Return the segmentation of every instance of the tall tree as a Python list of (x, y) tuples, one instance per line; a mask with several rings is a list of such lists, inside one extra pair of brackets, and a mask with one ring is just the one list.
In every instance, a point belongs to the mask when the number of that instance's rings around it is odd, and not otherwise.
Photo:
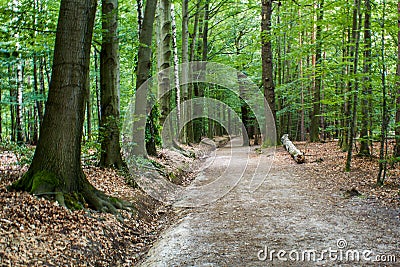
[[(276, 121), (275, 95), (275, 87), (273, 79), (273, 59), (271, 39), (271, 28), (272, 6), (273, 0), (262, 0), (261, 25), (261, 37), (262, 49), (261, 53), (262, 59), (262, 81), (264, 92), (264, 96), (271, 111), (273, 116), (274, 121)], [(268, 124), (267, 127), (271, 127)]]
[(133, 141), (136, 145), (133, 150), (134, 155), (143, 156), (146, 156), (145, 137), (145, 133), (143, 128), (146, 123), (146, 113), (147, 103), (148, 85), (143, 88), (140, 87), (147, 81), (150, 76), (151, 62), (151, 47), (156, 8), (157, 4), (157, 0), (147, 0), (145, 6), (142, 29), (140, 33), (139, 41), (137, 73), (136, 86), (135, 113), (139, 118), (134, 123), (133, 128), (135, 132), (133, 136)]
[[(182, 38), (181, 36), (182, 42), (182, 63), (184, 66), (189, 64), (189, 0), (182, 0)], [(187, 102), (189, 95), (189, 87), (187, 83), (189, 79), (188, 69), (184, 67), (182, 70), (182, 87), (181, 92), (182, 98), (181, 96), (182, 102), (182, 110), (185, 111), (185, 108), (188, 109), (186, 100)], [(180, 134), (181, 138), (181, 142), (186, 143), (188, 142), (187, 134), (188, 124), (182, 125), (183, 126), (182, 130)], [(183, 118), (188, 114), (182, 114)]]
[(12, 188), (19, 190), (24, 190), (36, 195), (54, 197), (60, 204), (75, 207), (78, 202), (84, 200), (89, 206), (102, 211), (117, 212), (115, 206), (120, 203), (112, 204), (105, 194), (95, 189), (88, 181), (82, 170), (81, 161), (81, 146), (85, 107), (85, 103), (90, 55), (90, 51), (97, 0), (61, 0), (55, 43), (51, 82), (39, 139), (32, 162), (29, 169), (22, 178), (13, 184)]
[(389, 118), (387, 102), (386, 74), (387, 68), (386, 70), (385, 49), (385, 30), (386, 8), (386, 2), (387, 1), (383, 0), (382, 10), (381, 29), (381, 42), (380, 53), (382, 69), (381, 70), (381, 75), (382, 97), (382, 120), (380, 141), (379, 164), (379, 168), (377, 180), (377, 185), (382, 186), (386, 177), (387, 163), (386, 159), (385, 146), (387, 151), (387, 133), (389, 121)]
[(322, 49), (322, 28), (321, 24), (323, 19), (324, 11), (324, 0), (321, 0), (319, 4), (316, 9), (318, 13), (316, 22), (315, 41), (315, 54), (313, 57), (314, 72), (313, 91), (313, 110), (311, 114), (310, 137), (311, 142), (319, 141), (319, 133), (321, 109), (321, 94), (322, 80), (321, 71)]
[(24, 133), (23, 124), (24, 120), (23, 115), (23, 91), (24, 79), (24, 75), (23, 71), (24, 71), (22, 60), (23, 59), (19, 59), (19, 62), (17, 68), (17, 88), (16, 101), (17, 99), (16, 106), (16, 134), (17, 140), (16, 138), (17, 143), (21, 144), (25, 141), (25, 137)]
[[(365, 0), (365, 8), (364, 31), (364, 50), (363, 73), (363, 81), (362, 94), (363, 98), (361, 102), (362, 117), (361, 118), (361, 130), (360, 137), (361, 135), (360, 150), (360, 155), (369, 156), (371, 155), (370, 151), (369, 142), (369, 122), (370, 114), (372, 114), (371, 102), (372, 92), (372, 87), (370, 75), (371, 75), (372, 54), (371, 25), (371, 5), (370, 0)], [(398, 73), (400, 70), (398, 67)]]
[(118, 0), (102, 0), (102, 40), (100, 58), (100, 96), (101, 107), (100, 132), (99, 132), (101, 143), (101, 156), (99, 165), (103, 167), (113, 167), (122, 170), (125, 166), (121, 156), (119, 123), (120, 109), (120, 70), (118, 30)]
[(358, 87), (359, 83), (357, 75), (358, 71), (359, 51), (359, 45), (361, 26), (362, 22), (361, 5), (361, 0), (355, 0), (354, 3), (353, 19), (352, 38), (352, 50), (355, 50), (351, 53), (353, 56), (353, 66), (352, 70), (353, 78), (352, 89), (353, 97), (351, 121), (349, 131), (349, 146), (347, 156), (346, 167), (346, 171), (350, 171), (355, 133), (357, 118), (358, 96)]
[(157, 54), (158, 58), (159, 82), (159, 93), (162, 97), (160, 102), (161, 110), (160, 122), (162, 126), (163, 125), (167, 116), (170, 112), (170, 105), (172, 96), (170, 92), (170, 77), (169, 72), (163, 71), (170, 68), (171, 64), (171, 40), (172, 34), (171, 21), (171, 5), (170, 0), (159, 0), (159, 4), (158, 9), (159, 9), (158, 24), (158, 38), (159, 42), (158, 46), (158, 52)]
[(398, 15), (398, 29), (397, 38), (398, 42), (397, 51), (397, 67), (396, 72), (397, 80), (396, 84), (397, 88), (396, 109), (396, 115), (395, 119), (396, 125), (395, 131), (396, 139), (395, 137), (396, 141), (394, 152), (394, 156), (396, 157), (400, 157), (400, 1), (398, 1), (398, 11), (397, 9)]

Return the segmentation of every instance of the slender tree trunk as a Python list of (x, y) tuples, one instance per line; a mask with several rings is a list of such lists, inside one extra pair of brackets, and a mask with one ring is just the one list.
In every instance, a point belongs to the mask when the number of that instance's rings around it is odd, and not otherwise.
[(119, 42), (117, 30), (118, 28), (118, 0), (102, 0), (102, 41), (100, 57), (100, 91), (101, 113), (100, 125), (101, 155), (99, 165), (103, 167), (112, 167), (118, 169), (122, 169), (126, 167), (121, 156), (119, 123), (120, 109), (120, 90), (119, 86), (120, 80)]
[(397, 68), (396, 72), (397, 80), (396, 84), (397, 88), (396, 109), (396, 114), (395, 121), (396, 125), (395, 132), (396, 138), (396, 142), (394, 150), (394, 156), (396, 157), (400, 157), (400, 1), (398, 1), (398, 37), (397, 58)]
[[(249, 107), (245, 101), (241, 99), (241, 110), (242, 130), (243, 146), (250, 146), (250, 138), (249, 134), (250, 130), (249, 123), (249, 116), (250, 110), (249, 112)], [(242, 72), (238, 72), (238, 76), (239, 92), (242, 99), (248, 99), (246, 96), (249, 92), (246, 91), (246, 88), (244, 80), (246, 77)]]
[(389, 122), (388, 109), (387, 105), (386, 80), (386, 72), (385, 49), (385, 22), (386, 2), (387, 1), (383, 0), (383, 10), (382, 14), (383, 14), (381, 25), (382, 30), (381, 37), (381, 52), (382, 68), (381, 73), (382, 95), (382, 121), (381, 134), (380, 147), (379, 164), (379, 168), (377, 180), (377, 185), (382, 186), (386, 177), (386, 169), (387, 165), (385, 153), (385, 143), (387, 134), (387, 130)]
[[(183, 0), (182, 3), (182, 65), (187, 66), (189, 62), (189, 19), (188, 0)], [(187, 102), (189, 94), (189, 87), (187, 83), (189, 78), (188, 67), (183, 67), (182, 69), (182, 88), (181, 92), (182, 98), (182, 110), (184, 111), (189, 108)], [(188, 135), (187, 137), (188, 129), (188, 124), (183, 126), (181, 134), (181, 142), (186, 143), (188, 142)], [(184, 117), (188, 115), (184, 113), (181, 115)]]
[(39, 85), (40, 83), (39, 90), (39, 94), (41, 99), (38, 102), (38, 110), (39, 126), (41, 126), (43, 120), (44, 108), (43, 109), (44, 105), (45, 93), (45, 83), (44, 64), (42, 59), (40, 59), (39, 62)]
[(137, 4), (137, 5), (138, 27), (139, 37), (141, 32), (142, 31), (143, 23), (143, 0), (136, 0)]
[(361, 139), (360, 146), (360, 155), (367, 156), (371, 155), (370, 151), (369, 142), (369, 118), (371, 113), (372, 115), (372, 110), (369, 108), (372, 96), (372, 88), (370, 76), (371, 72), (372, 53), (371, 28), (371, 24), (370, 20), (371, 16), (371, 5), (370, 0), (365, 0), (365, 9), (364, 32), (364, 51), (363, 74), (364, 74), (363, 81), (362, 94), (363, 98), (361, 102), (362, 115), (361, 120), (361, 131), (360, 135)]
[(171, 27), (171, 5), (170, 0), (159, 0), (159, 4), (158, 9), (159, 9), (158, 24), (158, 39), (160, 43), (158, 45), (158, 67), (159, 73), (158, 78), (160, 101), (161, 110), (160, 119), (160, 124), (163, 125), (167, 117), (170, 112), (170, 107), (171, 99), (172, 95), (170, 91), (170, 73), (164, 70), (170, 69), (171, 63), (171, 38), (172, 34)]
[(323, 19), (324, 11), (323, 12), (324, 4), (324, 0), (321, 0), (319, 4), (316, 9), (318, 13), (316, 23), (315, 39), (316, 47), (314, 61), (313, 63), (314, 67), (314, 75), (313, 106), (313, 111), (311, 117), (310, 134), (310, 138), (311, 142), (315, 142), (320, 140), (319, 134), (321, 110), (320, 101), (321, 103), (321, 87), (322, 83), (321, 70), (322, 48), (322, 29), (321, 24)]
[[(99, 82), (99, 62), (98, 64), (99, 59), (98, 55), (98, 51), (95, 47), (94, 52), (94, 62), (95, 80), (95, 85), (96, 101), (97, 113), (98, 127), (100, 133), (100, 127), (101, 117), (101, 100)], [(101, 144), (101, 139), (99, 135), (99, 141)]]
[[(201, 29), (201, 27), (199, 27), (200, 22), (201, 8), (201, 4), (202, 0), (197, 0), (196, 8), (193, 27), (193, 32), (194, 33), (190, 34), (191, 40), (189, 51), (189, 62), (196, 60), (196, 46), (198, 42), (197, 39), (200, 34), (198, 33)], [(186, 139), (187, 143), (195, 142), (194, 141), (194, 132), (193, 121), (191, 121), (186, 125), (185, 129), (186, 135)], [(192, 99), (193, 98), (194, 90), (194, 86), (192, 83), (188, 85), (188, 99)], [(186, 115), (188, 118), (191, 116), (193, 107), (189, 104), (186, 108)]]
[(150, 85), (144, 85), (145, 89), (140, 87), (147, 81), (150, 76), (151, 64), (151, 47), (153, 32), (153, 27), (157, 2), (157, 0), (147, 0), (144, 12), (143, 26), (140, 33), (139, 42), (140, 44), (138, 52), (138, 62), (137, 71), (136, 90), (135, 113), (138, 117), (138, 121), (135, 121), (133, 129), (134, 129), (133, 142), (138, 145), (134, 146), (133, 154), (140, 156), (146, 156), (145, 138), (145, 134), (143, 127), (146, 123), (146, 114), (148, 87)]
[[(264, 91), (264, 96), (271, 111), (273, 116), (274, 121), (276, 122), (275, 96), (275, 88), (273, 80), (273, 60), (272, 56), (271, 33), (272, 1), (273, 0), (262, 0), (262, 15), (261, 26), (262, 48), (261, 54), (262, 58), (262, 79)], [(270, 126), (267, 122), (267, 127), (271, 127)], [(271, 141), (266, 140), (267, 144)]]
[(23, 116), (23, 90), (24, 76), (23, 72), (24, 70), (22, 62), (19, 62), (17, 66), (17, 93), (16, 97), (17, 101), (16, 110), (16, 134), (17, 140), (16, 138), (17, 143), (21, 144), (24, 143), (25, 139), (23, 124), (24, 119)]
[[(3, 139), (2, 138), (2, 132), (3, 134), (2, 127), (2, 105), (0, 105), (0, 141), (1, 143)], [(2, 100), (2, 88), (0, 85), (0, 104)]]
[(11, 130), (11, 134), (10, 138), (12, 142), (15, 142), (16, 138), (16, 129), (15, 116), (16, 96), (16, 92), (13, 80), (13, 69), (11, 66), (11, 64), (9, 64), (8, 67), (8, 73), (10, 88), (10, 112)]
[(36, 99), (34, 117), (33, 134), (32, 139), (32, 143), (36, 145), (38, 140), (38, 128), (39, 122), (38, 120), (40, 116), (41, 110), (41, 101), (39, 97), (40, 96), (39, 87), (37, 61), (37, 57), (35, 54), (33, 57), (33, 88), (35, 93)]
[(171, 3), (171, 10), (172, 42), (173, 59), (174, 65), (174, 84), (176, 95), (176, 99), (177, 121), (177, 129), (180, 129), (181, 113), (181, 92), (180, 88), (179, 71), (179, 60), (178, 56), (177, 39), (177, 30), (175, 16), (175, 5)]
[(91, 42), (97, 1), (93, 0), (62, 0), (61, 2), (55, 44), (52, 77), (43, 122), (41, 127), (39, 140), (32, 163), (27, 173), (12, 186), (16, 189), (28, 191), (36, 195), (46, 195), (50, 197), (55, 197), (60, 204), (75, 208), (83, 198), (93, 209), (115, 213), (117, 204), (113, 205), (103, 193), (95, 189), (87, 180), (82, 170), (81, 161), (81, 146), (85, 107), (85, 102), (87, 91)]
[(90, 90), (88, 92), (86, 107), (86, 113), (87, 129), (87, 133), (86, 140), (89, 141), (92, 139), (92, 104)]
[[(362, 20), (361, 7), (361, 0), (355, 0), (354, 5), (354, 14), (355, 18), (353, 18), (353, 32), (354, 30), (353, 36), (355, 37), (354, 42), (354, 47), (353, 70), (354, 80), (352, 89), (353, 95), (352, 113), (349, 135), (349, 147), (347, 155), (346, 166), (346, 171), (350, 171), (351, 167), (351, 163), (353, 150), (353, 146), (357, 119), (358, 95), (358, 86), (359, 84), (357, 76), (358, 72), (359, 43)], [(358, 23), (356, 22), (358, 18)]]

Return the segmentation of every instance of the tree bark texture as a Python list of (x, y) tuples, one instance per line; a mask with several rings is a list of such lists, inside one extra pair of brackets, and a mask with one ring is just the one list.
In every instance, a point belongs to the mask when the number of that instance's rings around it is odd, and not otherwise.
[[(262, 55), (262, 80), (264, 92), (264, 96), (271, 111), (273, 116), (274, 121), (276, 122), (275, 94), (275, 86), (273, 80), (273, 61), (271, 39), (272, 39), (271, 30), (272, 4), (273, 0), (262, 0), (262, 18), (261, 23)], [(269, 123), (267, 123), (267, 127), (270, 127)], [(268, 143), (268, 140), (265, 141)]]
[(95, 189), (87, 180), (82, 170), (81, 161), (81, 146), (84, 117), (90, 55), (90, 51), (97, 0), (62, 0), (59, 15), (55, 44), (51, 82), (38, 144), (30, 168), (20, 180), (13, 184), (13, 188), (19, 190), (25, 190), (33, 194), (54, 197), (61, 204), (71, 208), (82, 207), (79, 203), (85, 202), (96, 210), (116, 212), (116, 206), (101, 192)]
[(100, 57), (100, 94), (101, 114), (100, 127), (101, 155), (99, 165), (102, 167), (111, 167), (122, 170), (125, 166), (121, 156), (119, 120), (120, 114), (120, 90), (119, 86), (120, 82), (119, 64), (119, 43), (117, 30), (118, 26), (118, 0), (102, 0), (102, 32), (103, 34)]

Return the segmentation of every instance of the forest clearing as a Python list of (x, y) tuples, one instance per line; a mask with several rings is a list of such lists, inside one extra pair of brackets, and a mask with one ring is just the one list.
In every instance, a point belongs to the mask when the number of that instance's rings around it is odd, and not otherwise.
[(400, 1), (390, 0), (198, 0), (194, 1), (148, 0), (22, 0), (0, 1), (0, 163), (0, 266), (214, 266), (371, 265), (396, 266), (400, 260), (400, 216)]

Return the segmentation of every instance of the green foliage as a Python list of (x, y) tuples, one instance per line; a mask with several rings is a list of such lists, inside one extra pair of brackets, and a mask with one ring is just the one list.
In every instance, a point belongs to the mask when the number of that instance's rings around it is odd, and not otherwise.
[(35, 147), (27, 145), (24, 144), (20, 145), (15, 142), (6, 141), (1, 143), (0, 142), (0, 146), (1, 150), (13, 152), (15, 155), (17, 160), (16, 164), (19, 166), (25, 166), (30, 165), (31, 161), (32, 161), (35, 150)]
[(82, 157), (83, 164), (90, 166), (96, 165), (100, 158), (101, 147), (101, 143), (96, 139), (88, 141), (84, 142), (83, 142), (81, 150), (82, 152), (81, 159)]

